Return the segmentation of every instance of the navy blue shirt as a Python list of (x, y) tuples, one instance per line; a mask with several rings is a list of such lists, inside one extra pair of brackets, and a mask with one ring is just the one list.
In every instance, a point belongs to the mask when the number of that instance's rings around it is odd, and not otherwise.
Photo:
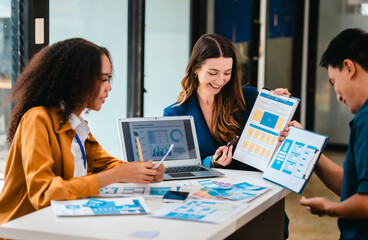
[[(368, 100), (366, 100), (350, 123), (350, 130), (351, 130), (347, 154), (343, 165), (344, 171), (341, 195), (341, 201), (343, 201), (357, 193), (364, 194), (368, 194)], [(346, 219), (340, 218), (338, 221), (338, 225), (340, 229), (341, 233), (340, 239), (368, 239), (368, 219)]]

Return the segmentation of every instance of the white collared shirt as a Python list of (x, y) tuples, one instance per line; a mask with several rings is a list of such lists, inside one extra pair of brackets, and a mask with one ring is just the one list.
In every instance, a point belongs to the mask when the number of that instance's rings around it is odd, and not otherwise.
[[(84, 166), (84, 161), (82, 151), (75, 137), (72, 142), (71, 149), (71, 151), (74, 156), (74, 166), (75, 164), (74, 173), (74, 177), (78, 177), (85, 176), (87, 173), (87, 163), (86, 161), (86, 166)], [(81, 116), (77, 117), (74, 113), (72, 113), (68, 121), (73, 129), (77, 134), (82, 144), (84, 153), (85, 153), (85, 149), (84, 148), (85, 144), (85, 140), (86, 140), (90, 131), (90, 129), (87, 124)]]

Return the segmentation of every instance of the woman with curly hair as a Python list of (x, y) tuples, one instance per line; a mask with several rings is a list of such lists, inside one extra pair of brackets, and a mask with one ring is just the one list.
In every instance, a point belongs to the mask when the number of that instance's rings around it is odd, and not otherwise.
[[(203, 165), (210, 167), (224, 167), (233, 169), (248, 170), (255, 170), (255, 169), (239, 161), (232, 161), (232, 156), (233, 146), (227, 147), (226, 144), (232, 140), (235, 136), (240, 136), (249, 116), (258, 95), (257, 88), (248, 86), (242, 87), (238, 72), (238, 62), (235, 49), (232, 43), (224, 37), (216, 34), (205, 34), (199, 38), (193, 48), (189, 62), (186, 69), (186, 75), (181, 82), (182, 90), (177, 98), (177, 102), (164, 109), (164, 116), (180, 116), (189, 115), (193, 116), (195, 124), (200, 152)], [(289, 90), (280, 88), (274, 91), (275, 94), (283, 94), (290, 95)], [(288, 223), (289, 221), (285, 213), (285, 238), (288, 238)]]
[(111, 156), (103, 149), (92, 135), (87, 124), (80, 115), (85, 110), (100, 110), (111, 89), (110, 83), (112, 68), (109, 52), (104, 48), (80, 38), (74, 38), (65, 40), (44, 48), (34, 56), (25, 69), (20, 75), (14, 88), (12, 95), (14, 103), (8, 135), (8, 140), (11, 145), (5, 171), (5, 181), (0, 197), (0, 224), (40, 209), (50, 205), (50, 200), (71, 200), (99, 194), (100, 188), (115, 182), (123, 182), (146, 183), (162, 181), (165, 167), (161, 166), (154, 171), (152, 161), (126, 163)]

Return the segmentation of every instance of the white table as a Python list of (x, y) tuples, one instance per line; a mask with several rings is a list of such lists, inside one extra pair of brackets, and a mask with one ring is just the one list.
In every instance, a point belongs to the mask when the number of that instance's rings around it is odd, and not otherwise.
[[(263, 179), (260, 172), (241, 171), (233, 170), (220, 170), (227, 175), (215, 179), (219, 181), (231, 181), (236, 183), (245, 181), (255, 185), (266, 186), (272, 187), (272, 189), (251, 201), (249, 207), (229, 220), (221, 224), (215, 224), (176, 220), (156, 218), (152, 218), (145, 215), (113, 216), (69, 217), (56, 217), (53, 213), (51, 207), (46, 208), (24, 216), (4, 224), (0, 226), (0, 237), (16, 239), (35, 239), (39, 240), (48, 239), (137, 239), (128, 236), (137, 231), (151, 231), (156, 230), (160, 233), (153, 239), (188, 239), (192, 240), (197, 239), (212, 239), (237, 238), (240, 236), (244, 239), (283, 239), (284, 198), (289, 192), (289, 191)], [(153, 212), (164, 204), (161, 200), (145, 200)], [(197, 180), (191, 180), (193, 183), (191, 188), (197, 187)]]

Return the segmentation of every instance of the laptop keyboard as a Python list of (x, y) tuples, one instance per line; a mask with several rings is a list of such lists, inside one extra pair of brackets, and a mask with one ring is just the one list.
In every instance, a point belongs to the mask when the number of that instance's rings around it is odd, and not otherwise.
[(175, 167), (171, 167), (166, 169), (165, 173), (175, 173), (188, 172), (205, 171), (209, 171), (209, 170), (200, 166), (196, 165), (194, 166), (189, 166)]

